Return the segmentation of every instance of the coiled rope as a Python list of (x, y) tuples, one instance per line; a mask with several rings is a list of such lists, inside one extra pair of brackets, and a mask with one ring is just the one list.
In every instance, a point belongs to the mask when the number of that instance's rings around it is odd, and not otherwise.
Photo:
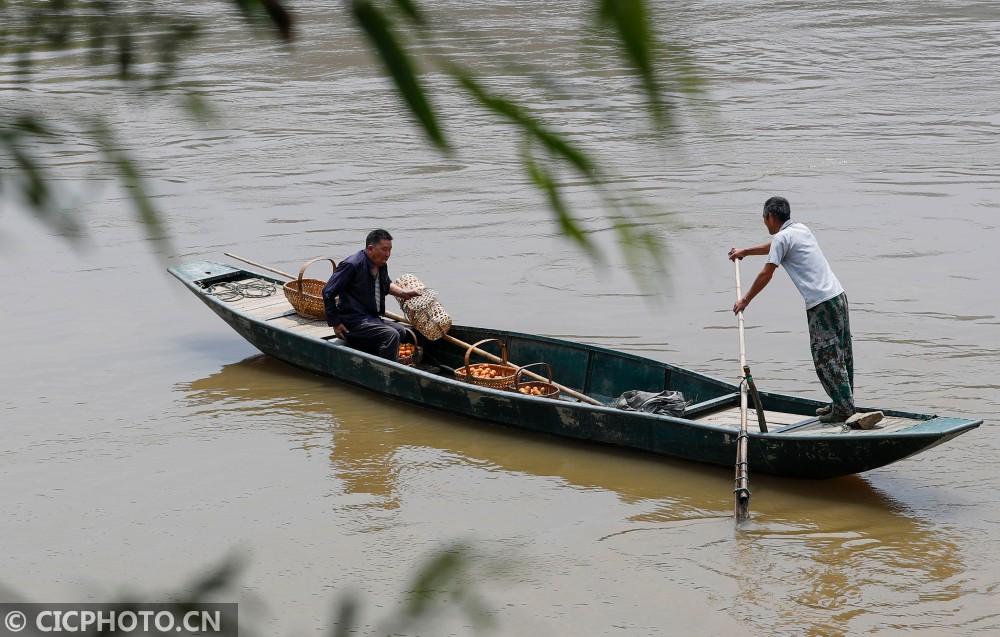
[(274, 283), (260, 279), (251, 279), (246, 281), (219, 283), (212, 285), (206, 289), (206, 294), (212, 295), (226, 302), (231, 302), (246, 298), (264, 298), (275, 294), (277, 288)]

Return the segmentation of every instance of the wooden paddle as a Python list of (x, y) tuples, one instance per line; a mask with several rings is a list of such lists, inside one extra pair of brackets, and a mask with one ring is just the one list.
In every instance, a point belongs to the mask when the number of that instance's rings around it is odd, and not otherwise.
[[(750, 498), (747, 454), (748, 440), (747, 407), (747, 385), (744, 381), (740, 386), (740, 431), (737, 440), (737, 454), (735, 468), (734, 510), (737, 523), (747, 520), (749, 516), (749, 502)], [(744, 320), (742, 311), (737, 314), (739, 338), (739, 363), (741, 371), (746, 368), (745, 353)], [(740, 259), (734, 259), (736, 283), (736, 293), (737, 303), (742, 297), (740, 275)]]
[[(442, 339), (466, 349), (471, 349), (491, 361), (497, 363), (503, 363), (501, 358), (449, 335), (445, 334)], [(586, 395), (554, 382), (550, 384), (557, 387), (563, 393), (586, 403), (599, 406), (605, 406), (604, 404)], [(227, 252), (224, 255), (251, 265), (282, 276), (291, 280), (298, 278), (287, 273), (249, 260)], [(409, 319), (386, 310), (385, 315), (389, 318), (401, 323), (410, 324)], [(538, 380), (548, 382), (548, 378), (529, 371), (522, 371), (523, 375)], [(508, 360), (508, 365), (516, 369), (518, 366)]]

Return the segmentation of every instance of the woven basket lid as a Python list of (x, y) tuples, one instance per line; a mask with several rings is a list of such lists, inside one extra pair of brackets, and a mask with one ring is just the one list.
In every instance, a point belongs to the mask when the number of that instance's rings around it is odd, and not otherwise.
[(435, 289), (424, 288), (419, 296), (403, 301), (402, 306), (405, 310), (412, 312), (420, 312), (430, 307), (437, 299), (437, 293)]
[(426, 287), (424, 283), (419, 280), (416, 276), (410, 273), (405, 273), (396, 279), (394, 283), (401, 288), (409, 290), (412, 289), (423, 289)]

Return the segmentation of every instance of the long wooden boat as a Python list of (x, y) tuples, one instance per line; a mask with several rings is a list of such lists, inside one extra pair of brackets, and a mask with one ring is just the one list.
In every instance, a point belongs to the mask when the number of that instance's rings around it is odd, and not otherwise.
[[(733, 467), (740, 421), (739, 386), (672, 365), (596, 346), (541, 336), (455, 325), (448, 334), (468, 344), (495, 338), (505, 343), (509, 359), (523, 365), (538, 362), (550, 364), (554, 381), (602, 404), (589, 404), (564, 393), (556, 398), (529, 396), (505, 389), (494, 389), (456, 380), (452, 370), (464, 367), (467, 350), (448, 342), (421, 340), (425, 364), (415, 368), (352, 349), (323, 322), (298, 316), (281, 292), (282, 280), (209, 260), (172, 267), (169, 271), (244, 338), (265, 354), (313, 373), (426, 408), (526, 430), (729, 467)], [(885, 419), (873, 430), (858, 430), (818, 422), (814, 414), (821, 402), (783, 394), (760, 392), (768, 432), (754, 431), (756, 420), (752, 415), (747, 449), (751, 471), (798, 478), (831, 478), (872, 470), (922, 452), (979, 426), (983, 421), (882, 409)], [(668, 389), (682, 392), (690, 404), (680, 418), (612, 407), (614, 400), (628, 390), (659, 392)], [(244, 286), (257, 280), (273, 284), (277, 292), (267, 296), (218, 293), (221, 285)]]

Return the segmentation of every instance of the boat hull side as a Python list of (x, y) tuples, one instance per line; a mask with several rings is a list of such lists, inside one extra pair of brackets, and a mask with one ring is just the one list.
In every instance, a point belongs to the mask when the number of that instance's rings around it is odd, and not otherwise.
[[(502, 425), (589, 442), (596, 442), (670, 457), (728, 467), (734, 466), (737, 436), (732, 430), (702, 425), (694, 422), (541, 398), (512, 396), (499, 390), (487, 390), (417, 371), (355, 351), (339, 342), (317, 344), (316, 340), (244, 317), (216, 303), (208, 304), (241, 335), (264, 353), (302, 369), (390, 397), (453, 414)], [(931, 434), (860, 443), (856, 438), (784, 438), (751, 434), (749, 443), (750, 467), (755, 471), (782, 476), (804, 478), (832, 478), (865, 471), (899, 460), (941, 442)]]
[[(251, 317), (208, 295), (195, 282), (178, 277), (208, 306), (246, 340), (267, 355), (310, 372), (406, 402), (473, 419), (588, 442), (594, 442), (703, 463), (732, 467), (735, 461), (737, 433), (730, 428), (673, 418), (565, 401), (523, 396), (499, 390), (486, 389), (404, 366), (351, 349), (344, 342), (319, 340)], [(941, 443), (977, 426), (980, 422), (931, 417), (908, 433), (865, 436), (816, 436), (750, 432), (748, 450), (751, 471), (798, 478), (832, 478), (870, 470), (904, 458)], [(705, 378), (697, 382), (709, 388), (714, 381)], [(793, 403), (799, 399), (787, 397)]]

